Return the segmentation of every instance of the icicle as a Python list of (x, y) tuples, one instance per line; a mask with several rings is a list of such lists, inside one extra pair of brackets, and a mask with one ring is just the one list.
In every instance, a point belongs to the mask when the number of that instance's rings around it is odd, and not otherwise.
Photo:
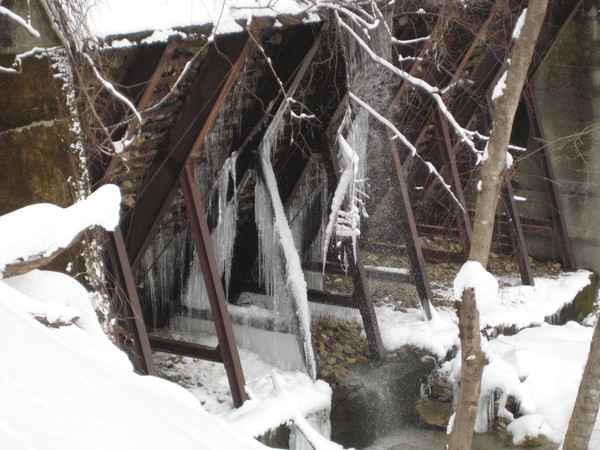
[[(296, 195), (291, 201), (286, 211), (296, 248), (301, 255), (306, 255), (310, 261), (320, 261), (323, 257), (323, 250), (321, 244), (326, 223), (324, 219), (328, 200), (328, 190), (327, 175), (324, 165), (318, 162), (308, 162), (314, 165), (305, 182), (300, 187)], [(308, 288), (323, 290), (323, 276), (322, 272), (306, 271), (305, 276)], [(306, 228), (316, 223), (321, 224), (317, 235), (309, 246), (305, 239)]]
[[(275, 177), (271, 163), (273, 151), (284, 125), (283, 119), (286, 108), (282, 104), (265, 133), (259, 149), (260, 160), (263, 176), (257, 183), (255, 194), (258, 212), (259, 207), (264, 210), (272, 209), (272, 213), (261, 218), (257, 217), (257, 223), (263, 244), (268, 248), (272, 245), (277, 245), (278, 249), (272, 249), (273, 254), (269, 255), (269, 260), (261, 257), (263, 265), (261, 269), (263, 279), (272, 276), (273, 288), (279, 289), (280, 283), (284, 283), (285, 288), (281, 292), (287, 292), (291, 299), (286, 302), (291, 305), (298, 328), (298, 337), (309, 376), (316, 379), (316, 364), (312, 347), (310, 327), (310, 314), (308, 306), (307, 289), (299, 255), (294, 243), (291, 230), (280, 198)], [(273, 267), (273, 259), (279, 255), (283, 258), (284, 264), (277, 267)], [(285, 270), (285, 282), (280, 275), (280, 270)], [(272, 274), (267, 273), (264, 264), (268, 264)], [(270, 236), (272, 243), (266, 243)], [(269, 219), (273, 223), (268, 225)]]
[(163, 229), (157, 235), (153, 244), (143, 257), (141, 264), (141, 273), (145, 275), (143, 286), (150, 300), (152, 308), (152, 327), (156, 328), (160, 324), (163, 317), (175, 303), (175, 299), (182, 288), (184, 273), (185, 258), (189, 237), (188, 233), (184, 231), (176, 231), (172, 229)]
[[(236, 155), (235, 153), (224, 162), (215, 184), (217, 190), (218, 214), (217, 224), (211, 236), (219, 270), (225, 280), (226, 288), (228, 287), (231, 275), (231, 263), (236, 234), (238, 202), (235, 169)], [(183, 298), (183, 304), (190, 309), (197, 309), (206, 310), (210, 308), (202, 274), (197, 258), (195, 257)], [(233, 183), (233, 195), (228, 202), (227, 197), (230, 183)]]
[(259, 179), (256, 184), (255, 191), (255, 215), (259, 239), (259, 283), (265, 287), (267, 295), (272, 296), (274, 300), (274, 309), (277, 314), (283, 317), (291, 317), (293, 313), (292, 304), (292, 300), (286, 288), (286, 277), (284, 271), (285, 261), (273, 222), (274, 212), (271, 206), (269, 195), (263, 182)]

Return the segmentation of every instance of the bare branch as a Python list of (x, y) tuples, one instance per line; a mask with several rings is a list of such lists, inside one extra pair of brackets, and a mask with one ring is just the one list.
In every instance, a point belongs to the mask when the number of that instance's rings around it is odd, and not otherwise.
[(448, 192), (452, 199), (464, 213), (464, 208), (460, 202), (453, 193), (450, 185), (446, 183), (444, 179), (431, 162), (426, 161), (418, 154), (416, 149), (412, 143), (387, 119), (351, 92), (349, 92), (350, 98), (368, 111), (372, 115), (389, 129), (391, 130), (395, 138), (399, 139), (410, 151), (412, 156), (415, 157), (422, 162), (428, 167), (430, 173), (439, 180), (443, 187)]

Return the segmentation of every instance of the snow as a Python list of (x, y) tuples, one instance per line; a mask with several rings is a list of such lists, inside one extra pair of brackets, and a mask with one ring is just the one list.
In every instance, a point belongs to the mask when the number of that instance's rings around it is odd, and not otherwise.
[(478, 311), (483, 316), (488, 310), (496, 305), (498, 300), (498, 282), (494, 276), (485, 270), (479, 262), (473, 261), (467, 261), (461, 268), (454, 281), (454, 298), (457, 302), (462, 300), (463, 291), (470, 288), (474, 288)]
[(494, 87), (491, 97), (491, 100), (494, 101), (498, 98), (502, 96), (506, 87), (506, 80), (508, 72), (507, 69), (500, 78)]
[(458, 343), (458, 330), (456, 324), (456, 314), (447, 308), (436, 312), (432, 307), (432, 319), (428, 321), (424, 319), (422, 309), (409, 309), (404, 313), (400, 313), (387, 306), (375, 308), (384, 346), (387, 350), (391, 351), (405, 345), (412, 345), (430, 352), (442, 361), (448, 352)]
[(475, 289), (477, 305), (480, 313), (480, 320), (482, 329), (486, 327), (507, 326), (515, 325), (519, 328), (530, 326), (540, 325), (549, 317), (560, 312), (563, 306), (574, 298), (578, 292), (590, 283), (590, 272), (583, 270), (567, 274), (563, 274), (554, 278), (539, 278), (535, 280), (535, 286), (507, 286), (500, 290), (498, 286), (498, 281), (477, 262), (469, 261), (462, 266), (454, 281), (454, 299), (460, 301), (463, 290), (471, 287)]
[(164, 39), (168, 37), (167, 30), (178, 28), (209, 24), (213, 24), (217, 33), (237, 32), (244, 30), (235, 20), (249, 20), (253, 17), (301, 14), (308, 6), (293, 0), (278, 0), (274, 2), (267, 0), (213, 0), (209, 1), (197, 0), (101, 0), (90, 8), (90, 28), (94, 36), (102, 37), (147, 31), (160, 30)]
[[(0, 390), (3, 408), (0, 412), (0, 448), (21, 449), (29, 448), (64, 449), (164, 448), (168, 446), (179, 449), (264, 448), (261, 444), (235, 430), (221, 419), (208, 415), (193, 396), (182, 388), (159, 378), (135, 374), (127, 356), (113, 345), (101, 330), (87, 292), (79, 283), (64, 274), (36, 270), (21, 276), (0, 280), (0, 339), (3, 357)], [(0, 217), (0, 252), (5, 263), (64, 245), (91, 224), (100, 224), (111, 230), (117, 224), (120, 195), (118, 187), (107, 185), (87, 198), (66, 209), (47, 204), (33, 205)], [(75, 325), (48, 327), (43, 325), (32, 316), (52, 322), (59, 320)]]
[[(99, 449), (128, 448), (160, 448), (164, 447), (208, 449), (223, 448), (264, 448), (263, 446), (235, 431), (223, 421), (207, 414), (192, 395), (177, 386), (158, 378), (135, 374), (126, 356), (105, 339), (99, 339), (82, 328), (71, 326), (54, 329), (43, 326), (17, 305), (25, 295), (0, 280), (0, 340), (2, 344), (3, 366), (0, 389), (3, 407), (0, 413), (0, 447), (14, 449), (29, 448), (64, 449), (95, 448)], [(54, 289), (60, 288), (65, 279), (49, 275), (47, 280)], [(68, 290), (72, 288), (70, 281), (63, 286)]]
[[(282, 371), (267, 363), (255, 353), (240, 348), (239, 353), (247, 384), (246, 390), (250, 398), (242, 407), (234, 410), (223, 364), (206, 361), (167, 355), (160, 353), (156, 355), (156, 361), (166, 375), (175, 379), (183, 379), (189, 390), (201, 403), (208, 412), (230, 423), (232, 427), (248, 436), (258, 436), (282, 424), (315, 414), (320, 411), (329, 411), (331, 404), (331, 389), (328, 384), (321, 380), (313, 381), (306, 373), (299, 371)], [(205, 333), (190, 335), (177, 335), (176, 338), (211, 346), (216, 346), (216, 338)]]
[(518, 19), (512, 34), (512, 39), (515, 40), (519, 38), (521, 33), (522, 28), (525, 22), (525, 18), (527, 13), (527, 8), (524, 8), (524, 9)]
[[(86, 199), (78, 202), (67, 208), (63, 208), (50, 204), (40, 204), (30, 205), (0, 217), (0, 272), (9, 264), (41, 256), (48, 256), (58, 249), (67, 247), (80, 232), (94, 225), (99, 225), (108, 230), (113, 230), (117, 225), (119, 216), (120, 194), (118, 187), (111, 185), (105, 185), (98, 189)], [(15, 238), (19, 236), (25, 237), (21, 239)]]
[[(561, 442), (566, 431), (587, 357), (593, 329), (571, 322), (563, 326), (556, 326), (545, 324), (539, 327), (526, 329), (513, 336), (500, 336), (489, 343), (485, 350), (490, 362), (483, 373), (482, 390), (483, 395), (498, 387), (506, 394), (513, 395), (520, 403), (521, 412), (525, 415), (510, 424), (508, 430), (513, 436), (513, 443), (518, 444), (528, 436), (534, 437), (541, 432), (554, 442)], [(501, 410), (505, 404), (500, 404)]]

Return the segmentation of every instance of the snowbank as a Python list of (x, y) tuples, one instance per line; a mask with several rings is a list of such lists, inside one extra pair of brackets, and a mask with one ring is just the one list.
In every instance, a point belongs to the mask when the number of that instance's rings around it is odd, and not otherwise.
[[(0, 448), (89, 449), (146, 448), (210, 449), (223, 448), (264, 448), (261, 444), (240, 434), (221, 420), (207, 414), (193, 396), (178, 386), (155, 377), (141, 376), (134, 373), (126, 356), (105, 339), (99, 339), (78, 326), (70, 326), (53, 329), (43, 326), (17, 305), (25, 295), (0, 280), (0, 340), (3, 358), (0, 388), (2, 403), (0, 414)], [(49, 285), (58, 288), (65, 280), (55, 274), (44, 274)], [(72, 289), (70, 282), (63, 285), (67, 290)], [(37, 292), (43, 292), (43, 285), (39, 284)]]
[(513, 436), (514, 444), (522, 443), (526, 437), (534, 437), (541, 433), (556, 442), (561, 442), (566, 431), (589, 350), (593, 329), (572, 322), (563, 326), (543, 325), (539, 327), (526, 329), (513, 336), (500, 336), (489, 343), (485, 350), (490, 362), (484, 371), (482, 382), (482, 396), (486, 396), (496, 388), (503, 390), (503, 397), (500, 401), (500, 415), (511, 415), (503, 410), (506, 395), (513, 395), (520, 404), (520, 412), (525, 415), (510, 424), (508, 430)]
[(80, 232), (94, 225), (99, 225), (108, 230), (113, 230), (118, 223), (119, 217), (121, 196), (118, 187), (111, 185), (104, 185), (84, 200), (78, 202), (67, 208), (62, 208), (52, 204), (36, 204), (25, 207), (0, 217), (0, 273), (8, 264), (40, 256), (48, 256), (60, 248), (67, 247)]
[(471, 287), (475, 289), (477, 305), (480, 315), (481, 328), (501, 326), (514, 326), (518, 329), (542, 324), (546, 318), (559, 312), (566, 304), (570, 303), (581, 290), (590, 284), (590, 271), (582, 270), (572, 273), (564, 273), (555, 278), (535, 278), (535, 286), (510, 286), (499, 289), (497, 280), (477, 262), (469, 261), (463, 265), (454, 282), (454, 299), (460, 301), (463, 290)]
[[(222, 420), (208, 415), (192, 395), (176, 385), (155, 377), (145, 377), (135, 374), (127, 356), (114, 346), (102, 332), (90, 303), (87, 291), (76, 281), (61, 273), (35, 270), (24, 275), (0, 281), (0, 344), (3, 358), (0, 379), (0, 448), (88, 449), (173, 448), (182, 449), (265, 448), (256, 441), (235, 431)], [(0, 266), (32, 256), (52, 253), (55, 249), (68, 245), (75, 236), (89, 226), (98, 224), (110, 230), (118, 224), (120, 193), (116, 186), (106, 185), (84, 200), (64, 209), (50, 204), (32, 205), (0, 217)], [(56, 327), (45, 327), (33, 317), (47, 321)]]

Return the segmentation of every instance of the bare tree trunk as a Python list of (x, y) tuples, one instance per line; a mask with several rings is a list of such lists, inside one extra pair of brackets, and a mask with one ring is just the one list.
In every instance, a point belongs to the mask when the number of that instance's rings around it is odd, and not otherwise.
[(589, 442), (599, 409), (600, 401), (600, 319), (596, 324), (590, 348), (590, 351), (583, 375), (563, 446), (564, 449), (573, 450), (584, 450), (588, 448)]
[[(488, 158), (484, 162), (481, 171), (482, 189), (478, 196), (469, 259), (481, 263), (483, 267), (487, 266), (491, 246), (493, 229), (499, 194), (507, 167), (507, 152), (514, 118), (540, 29), (545, 16), (548, 0), (530, 0), (524, 24), (511, 52), (503, 93), (494, 100), (492, 117), (493, 121), (492, 132), (488, 147)], [(480, 392), (481, 377), (485, 363), (485, 358), (480, 347), (480, 336), (479, 315), (477, 311), (468, 311), (477, 309), (473, 294), (466, 290), (463, 294), (463, 301), (459, 308), (459, 329), (462, 353), (461, 387), (452, 430), (448, 440), (448, 449), (453, 450), (463, 450), (471, 448)]]
[[(477, 415), (482, 374), (486, 361), (485, 356), (481, 349), (481, 338), (479, 330), (479, 313), (476, 306), (475, 293), (473, 289), (466, 289), (462, 295), (462, 302), (458, 303), (457, 313), (459, 320), (459, 335), (461, 342), (461, 382), (458, 406), (448, 444), (448, 448), (452, 449), (456, 448), (469, 449), (471, 444), (474, 426)], [(472, 425), (462, 426), (466, 423)]]

